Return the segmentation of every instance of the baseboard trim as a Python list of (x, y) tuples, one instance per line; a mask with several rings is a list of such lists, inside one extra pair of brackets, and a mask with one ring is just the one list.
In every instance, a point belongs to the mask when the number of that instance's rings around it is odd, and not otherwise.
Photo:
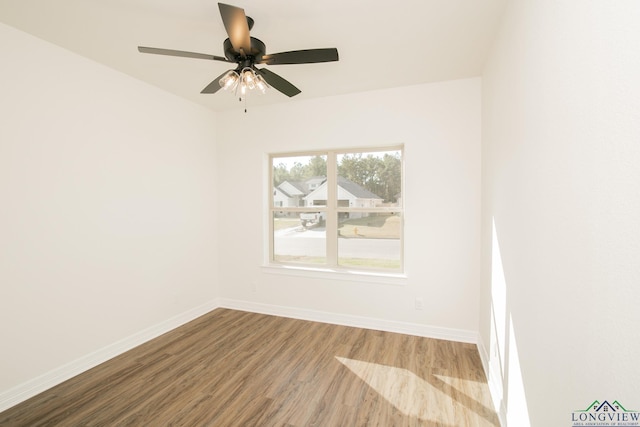
[(165, 333), (218, 308), (226, 308), (291, 318), (398, 333), (445, 340), (478, 344), (484, 368), (487, 361), (480, 348), (477, 332), (473, 331), (433, 326), (322, 311), (220, 298), (208, 302), (171, 318), (50, 371), (0, 394), (0, 413), (40, 393), (115, 357)]
[(476, 331), (447, 328), (397, 321), (350, 315), (285, 306), (274, 305), (222, 298), (219, 301), (220, 307), (258, 313), (326, 323), (392, 332), (431, 338), (477, 344), (478, 335)]
[(176, 328), (219, 307), (219, 301), (216, 299), (172, 317), (162, 322), (84, 356), (10, 389), (0, 394), (0, 413), (40, 393), (127, 351)]

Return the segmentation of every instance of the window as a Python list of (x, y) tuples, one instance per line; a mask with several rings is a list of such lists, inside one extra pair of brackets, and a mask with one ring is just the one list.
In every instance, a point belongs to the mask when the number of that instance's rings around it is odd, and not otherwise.
[(403, 220), (402, 201), (402, 147), (385, 147), (385, 148), (282, 154), (270, 155), (270, 234), (270, 262), (278, 264), (392, 272), (403, 271), (402, 252)]

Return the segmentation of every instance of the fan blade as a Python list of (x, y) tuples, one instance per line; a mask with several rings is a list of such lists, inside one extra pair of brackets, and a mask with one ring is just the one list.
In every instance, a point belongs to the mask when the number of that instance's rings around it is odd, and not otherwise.
[(182, 57), (202, 59), (222, 61), (227, 62), (231, 62), (223, 57), (206, 54), (183, 51), (167, 49), (157, 48), (138, 46), (139, 52), (144, 53), (164, 55)]
[(269, 65), (286, 64), (295, 64), (314, 63), (338, 61), (339, 60), (337, 48), (326, 48), (324, 49), (315, 49), (301, 50), (277, 53), (265, 55), (257, 63)]
[(263, 76), (266, 82), (271, 86), (289, 97), (292, 97), (302, 92), (298, 88), (277, 74), (272, 72), (267, 69), (257, 69), (256, 67), (256, 71)]
[(250, 32), (247, 18), (243, 9), (222, 3), (218, 3), (223, 22), (230, 41), (234, 49), (244, 57), (251, 52), (251, 47)]
[(215, 93), (222, 88), (221, 87), (219, 83), (219, 81), (227, 74), (228, 70), (226, 71), (220, 75), (208, 85), (200, 92), (203, 94), (211, 94)]

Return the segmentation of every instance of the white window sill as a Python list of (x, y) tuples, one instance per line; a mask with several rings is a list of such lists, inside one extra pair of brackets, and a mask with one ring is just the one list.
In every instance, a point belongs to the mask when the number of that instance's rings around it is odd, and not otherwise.
[(407, 275), (400, 273), (388, 273), (373, 271), (352, 270), (346, 269), (316, 268), (305, 266), (295, 266), (272, 264), (262, 265), (262, 270), (266, 273), (319, 279), (341, 280), (345, 281), (395, 285), (405, 285), (407, 281)]

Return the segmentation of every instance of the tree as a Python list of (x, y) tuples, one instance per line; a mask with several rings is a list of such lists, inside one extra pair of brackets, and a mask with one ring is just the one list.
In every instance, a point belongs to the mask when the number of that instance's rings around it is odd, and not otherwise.
[(298, 161), (294, 162), (292, 166), (288, 167), (285, 163), (281, 162), (273, 166), (273, 180), (276, 187), (285, 181), (295, 182), (300, 181), (305, 181), (310, 178), (316, 176), (326, 176), (327, 172), (326, 160), (326, 156), (310, 156), (307, 163), (303, 163)]
[(401, 185), (402, 181), (401, 174), (401, 161), (398, 155), (384, 154), (382, 161), (382, 166), (380, 172), (380, 179), (383, 184), (384, 182), (384, 189), (381, 194), (387, 202), (397, 202), (398, 197), (401, 195)]
[(377, 155), (369, 154), (365, 156), (361, 153), (341, 156), (337, 174), (354, 182), (382, 198), (387, 202), (396, 202), (397, 198), (401, 191), (401, 162), (399, 153), (386, 153), (381, 157)]
[(285, 164), (279, 162), (278, 166), (274, 165), (273, 170), (273, 177), (274, 187), (276, 187), (283, 182), (289, 180), (290, 176), (288, 169)]
[[(395, 203), (401, 191), (401, 165), (400, 152), (390, 152), (372, 154), (357, 153), (341, 155), (337, 167), (339, 175), (359, 185), (382, 198), (386, 203)], [(327, 165), (326, 156), (322, 155), (315, 156), (309, 156), (306, 164), (296, 160), (289, 168), (284, 162), (273, 166), (273, 173), (274, 187), (285, 181), (295, 182), (304, 181), (315, 176), (327, 176)]]
[(316, 176), (326, 176), (327, 172), (326, 156), (315, 156), (310, 158), (309, 162), (306, 167), (305, 176), (306, 179)]

